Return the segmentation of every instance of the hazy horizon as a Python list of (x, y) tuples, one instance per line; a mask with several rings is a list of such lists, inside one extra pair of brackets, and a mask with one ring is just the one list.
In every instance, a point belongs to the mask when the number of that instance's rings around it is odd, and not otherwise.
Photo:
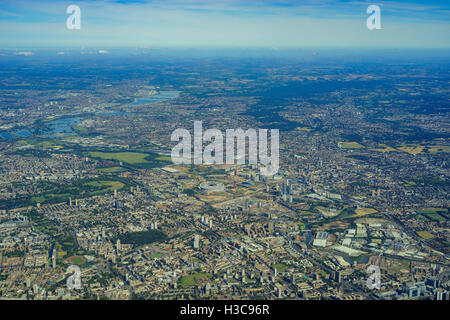
[[(206, 47), (289, 48), (325, 48), (329, 47), (346, 48), (450, 48), (450, 7), (448, 2), (435, 0), (429, 1), (337, 1), (321, 0), (287, 1), (260, 0), (242, 1), (231, 0), (215, 1), (201, 0), (141, 1), (55, 1), (3, 0), (0, 12), (0, 42), (4, 48), (49, 47), (191, 47), (202, 48)], [(75, 4), (81, 8), (81, 30), (68, 30), (65, 21), (71, 15), (66, 13), (67, 6)], [(367, 7), (373, 4), (379, 5), (381, 12), (381, 30), (367, 30)]]

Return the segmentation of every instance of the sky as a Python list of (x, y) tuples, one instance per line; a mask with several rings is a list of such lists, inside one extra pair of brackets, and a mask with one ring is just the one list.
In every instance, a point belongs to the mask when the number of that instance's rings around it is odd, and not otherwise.
[[(135, 47), (144, 48), (167, 47), (199, 48), (206, 47), (271, 48), (275, 50), (283, 48), (450, 48), (450, 0), (372, 1), (330, 0), (156, 0), (101, 0), (97, 1), (33, 0), (0, 0), (0, 48), (90, 48)], [(378, 5), (381, 10), (381, 30), (369, 30), (365, 23), (370, 14), (365, 11), (370, 4)], [(66, 26), (66, 21), (70, 14), (66, 13), (67, 6), (75, 4), (81, 9), (81, 25), (79, 30), (69, 30)]]

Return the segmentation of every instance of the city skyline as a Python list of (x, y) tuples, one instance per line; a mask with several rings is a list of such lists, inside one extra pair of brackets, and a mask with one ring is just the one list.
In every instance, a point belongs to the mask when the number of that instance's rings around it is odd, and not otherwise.
[(0, 196), (0, 300), (154, 300), (151, 304), (168, 312), (167, 317), (195, 315), (221, 318), (230, 315), (278, 316), (282, 305), (302, 308), (298, 300), (450, 300), (450, 85), (449, 5), (443, 1), (369, 2), (314, 0), (298, 1), (238, 0), (112, 1), (0, 1)]

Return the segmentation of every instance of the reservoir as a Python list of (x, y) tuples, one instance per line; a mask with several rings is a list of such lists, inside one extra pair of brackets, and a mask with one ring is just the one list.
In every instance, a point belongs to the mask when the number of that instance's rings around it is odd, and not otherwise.
[[(59, 136), (68, 136), (74, 133), (73, 127), (80, 123), (83, 119), (79, 116), (73, 116), (75, 117), (60, 118), (48, 122), (44, 128), (23, 129), (0, 132), (0, 139), (19, 139), (29, 137), (36, 135), (47, 138), (53, 138)], [(154, 95), (136, 98), (134, 102), (126, 105), (130, 107), (141, 106), (153, 103), (161, 102), (176, 98), (177, 98), (180, 92), (178, 91), (162, 91)], [(131, 114), (131, 112), (118, 111), (118, 112), (101, 113), (104, 115), (118, 116)]]

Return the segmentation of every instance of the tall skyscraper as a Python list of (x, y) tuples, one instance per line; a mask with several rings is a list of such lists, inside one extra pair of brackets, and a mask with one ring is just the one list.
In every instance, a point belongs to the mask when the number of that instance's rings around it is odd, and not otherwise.
[(194, 238), (194, 240), (193, 245), (194, 249), (199, 249), (200, 243), (200, 239), (199, 235), (195, 235)]
[(54, 269), (56, 268), (57, 260), (57, 253), (56, 249), (53, 249), (52, 254), (52, 268)]

